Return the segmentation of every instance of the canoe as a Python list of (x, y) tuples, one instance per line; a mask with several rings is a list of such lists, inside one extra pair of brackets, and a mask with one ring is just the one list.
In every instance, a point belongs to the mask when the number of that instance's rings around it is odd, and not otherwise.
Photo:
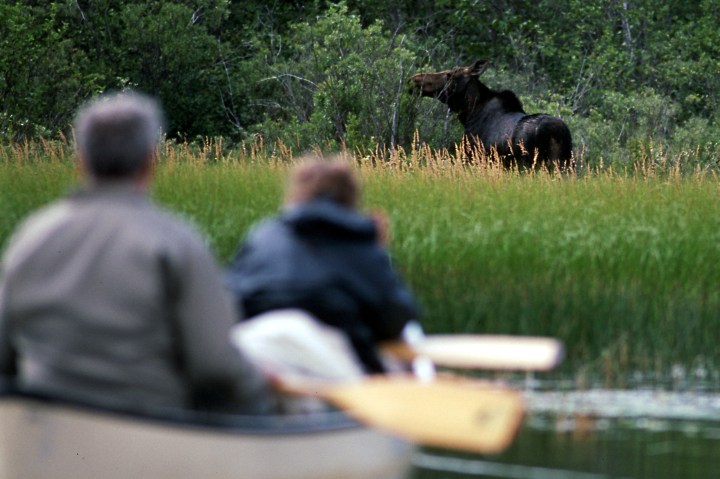
[(182, 411), (149, 414), (117, 411), (95, 406), (8, 391), (0, 391), (0, 479), (113, 479), (142, 478), (165, 479), (372, 479), (401, 479), (409, 474), (415, 447), (407, 442), (362, 425), (340, 412), (333, 411), (291, 416), (245, 416), (216, 414), (212, 415)]

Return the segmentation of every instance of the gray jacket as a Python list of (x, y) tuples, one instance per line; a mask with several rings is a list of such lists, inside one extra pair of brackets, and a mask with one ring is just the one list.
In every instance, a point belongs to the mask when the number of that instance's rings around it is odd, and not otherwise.
[(230, 345), (227, 334), (238, 314), (223, 286), (220, 270), (199, 234), (182, 221), (154, 206), (145, 194), (134, 190), (130, 185), (106, 185), (76, 193), (31, 215), (16, 232), (5, 252), (0, 269), (0, 375), (16, 375), (20, 386), (29, 390), (75, 397), (112, 406), (146, 408), (208, 406), (257, 412), (269, 406), (270, 399), (265, 378)]

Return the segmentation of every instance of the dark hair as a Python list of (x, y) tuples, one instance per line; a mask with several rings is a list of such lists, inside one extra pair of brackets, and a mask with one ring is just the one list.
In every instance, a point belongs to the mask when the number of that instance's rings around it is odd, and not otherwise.
[(324, 197), (351, 208), (357, 207), (360, 197), (360, 184), (349, 163), (336, 156), (326, 160), (313, 156), (304, 158), (293, 170), (287, 187), (286, 198), (286, 203), (303, 203), (317, 198)]
[(96, 178), (124, 178), (131, 177), (144, 170), (152, 159), (162, 135), (162, 111), (155, 100), (142, 94), (131, 92), (123, 92), (100, 97), (90, 102), (78, 112), (74, 122), (74, 132), (77, 151), (84, 162), (89, 173)]

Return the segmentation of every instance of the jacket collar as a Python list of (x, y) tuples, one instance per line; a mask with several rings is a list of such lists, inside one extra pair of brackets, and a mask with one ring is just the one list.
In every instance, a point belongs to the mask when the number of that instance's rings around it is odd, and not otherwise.
[(317, 236), (328, 235), (350, 237), (360, 239), (375, 240), (377, 233), (375, 223), (369, 217), (326, 198), (320, 198), (311, 201), (286, 207), (281, 215), (281, 220), (300, 234), (311, 236)]

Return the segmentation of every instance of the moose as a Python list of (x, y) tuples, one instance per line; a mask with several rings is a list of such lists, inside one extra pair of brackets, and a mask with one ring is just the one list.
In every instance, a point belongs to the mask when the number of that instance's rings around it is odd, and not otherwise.
[(418, 73), (411, 77), (413, 90), (425, 97), (434, 97), (446, 104), (452, 112), (456, 113), (465, 130), (468, 152), (479, 149), (487, 154), (496, 153), (507, 167), (515, 165), (520, 169), (540, 167), (567, 169), (572, 165), (573, 158), (571, 134), (565, 122), (559, 118), (544, 114), (526, 114), (518, 97), (511, 90), (495, 91), (482, 84), (478, 77), (489, 67), (489, 61), (481, 60), (468, 67), (456, 67), (449, 70), (431, 73)]

